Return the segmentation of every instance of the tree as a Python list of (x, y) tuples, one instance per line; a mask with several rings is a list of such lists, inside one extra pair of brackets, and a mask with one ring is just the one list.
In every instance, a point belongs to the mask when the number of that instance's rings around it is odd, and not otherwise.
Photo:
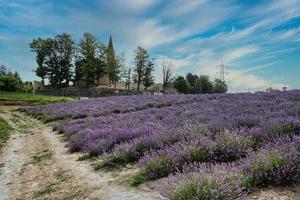
[(0, 90), (7, 91), (19, 91), (21, 87), (19, 80), (18, 80), (13, 76), (7, 74), (5, 75), (0, 76)]
[(190, 86), (187, 80), (182, 76), (178, 76), (174, 81), (173, 86), (174, 84), (174, 87), (179, 93), (188, 94), (190, 90)]
[(228, 87), (226, 83), (224, 83), (226, 82), (219, 79), (215, 79), (214, 84), (214, 92), (217, 93), (226, 93), (228, 89)]
[(130, 89), (131, 77), (131, 68), (130, 68), (125, 65), (124, 66), (121, 72), (121, 77), (122, 79), (125, 83), (125, 89), (129, 90)]
[(45, 80), (47, 73), (47, 68), (44, 66), (38, 66), (36, 70), (35, 71), (36, 75), (42, 79), (42, 82), (41, 83), (43, 87), (45, 84)]
[(80, 41), (78, 45), (78, 53), (77, 58), (75, 64), (76, 68), (75, 69), (75, 78), (77, 81), (82, 80), (86, 82), (86, 85), (91, 85), (95, 84), (96, 74), (96, 67), (98, 63), (98, 60), (96, 56), (96, 52), (98, 45), (96, 38), (90, 33), (84, 33), (83, 37)]
[(48, 53), (46, 45), (46, 40), (41, 38), (36, 38), (38, 39), (33, 39), (33, 40), (29, 45), (31, 49), (31, 51), (36, 53), (36, 59), (37, 65), (38, 65), (36, 70), (35, 71), (36, 75), (42, 79), (42, 86), (44, 86), (44, 81), (46, 77), (47, 73), (47, 69), (44, 64), (45, 64), (45, 60)]
[(110, 82), (110, 87), (112, 82), (113, 83), (117, 84), (115, 83), (118, 81), (119, 77), (118, 78), (119, 72), (119, 66), (120, 66), (117, 59), (116, 58), (114, 49), (112, 39), (112, 38), (110, 35), (109, 43), (107, 51), (107, 72)]
[(1, 65), (0, 68), (0, 90), (7, 91), (23, 91), (23, 88), (24, 84), (18, 72), (17, 71), (13, 72), (9, 71), (4, 65)]
[(154, 64), (153, 62), (149, 60), (146, 66), (145, 66), (143, 79), (143, 83), (146, 91), (147, 91), (147, 88), (154, 84), (154, 78), (152, 73), (153, 73), (154, 68)]
[(144, 71), (147, 63), (148, 63), (149, 57), (147, 50), (143, 49), (142, 47), (138, 47), (135, 51), (135, 63), (136, 65), (134, 71), (135, 71), (135, 75), (134, 79), (137, 84), (137, 91), (141, 90), (140, 89), (140, 85), (142, 81), (142, 79), (144, 75)]
[(124, 71), (126, 67), (125, 62), (124, 53), (120, 54), (122, 55), (116, 56), (116, 65), (114, 69), (114, 73), (112, 77), (112, 81), (114, 84), (115, 89), (116, 89), (116, 85), (119, 80), (121, 80), (122, 77), (121, 72), (123, 72)]
[(6, 66), (3, 64), (1, 64), (0, 67), (0, 76), (5, 75), (7, 71)]
[(204, 94), (205, 93), (212, 93), (213, 91), (213, 83), (212, 83), (207, 75), (202, 75), (199, 77), (200, 78), (196, 80), (195, 85), (195, 92), (198, 93)]
[(163, 92), (165, 92), (166, 88), (170, 86), (173, 79), (172, 75), (173, 73), (173, 66), (174, 66), (172, 62), (168, 61), (165, 60), (165, 58), (162, 62), (162, 66), (163, 82)]
[(99, 81), (105, 74), (107, 67), (107, 62), (106, 64), (107, 57), (106, 52), (107, 54), (107, 48), (103, 43), (99, 43), (97, 47), (97, 56), (96, 60), (95, 73), (96, 71), (95, 77), (97, 81), (98, 86), (99, 85)]
[(190, 73), (186, 74), (186, 79), (189, 83), (191, 87), (191, 91), (189, 92), (193, 93), (197, 93), (195, 91), (195, 85), (196, 81), (200, 78), (196, 75), (191, 74), (193, 73)]
[(74, 42), (71, 35), (67, 33), (63, 33), (58, 35), (55, 37), (55, 44), (57, 53), (58, 61), (58, 73), (57, 75), (58, 79), (58, 83), (57, 83), (59, 87), (65, 86), (69, 86), (69, 83), (72, 77), (72, 72), (73, 66), (72, 62), (74, 53)]
[(36, 53), (36, 61), (38, 65), (37, 69), (35, 70), (37, 76), (41, 77), (42, 81), (42, 84), (44, 84), (44, 80), (47, 76), (49, 80), (50, 85), (57, 87), (61, 87), (68, 86), (72, 75), (72, 69), (73, 67), (72, 62), (74, 50), (74, 43), (70, 34), (66, 33), (61, 34), (57, 35), (53, 38), (42, 39), (42, 38), (35, 39), (29, 44), (32, 51)]

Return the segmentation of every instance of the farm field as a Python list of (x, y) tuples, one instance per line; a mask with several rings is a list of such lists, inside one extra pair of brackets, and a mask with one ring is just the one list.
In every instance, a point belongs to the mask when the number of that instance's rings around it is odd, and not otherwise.
[(138, 96), (112, 97), (76, 102), (55, 104), (26, 108), (22, 110), (28, 114), (42, 119), (46, 122), (52, 121), (53, 129), (63, 134), (68, 143), (68, 147), (71, 152), (83, 152), (82, 160), (87, 159), (93, 160), (94, 169), (104, 172), (132, 167), (136, 170), (127, 177), (125, 182), (132, 186), (149, 185), (165, 197), (171, 199), (231, 199), (242, 198), (258, 190), (272, 186), (297, 185), (300, 177), (300, 91), (295, 91), (286, 92), (226, 94), (165, 96)]

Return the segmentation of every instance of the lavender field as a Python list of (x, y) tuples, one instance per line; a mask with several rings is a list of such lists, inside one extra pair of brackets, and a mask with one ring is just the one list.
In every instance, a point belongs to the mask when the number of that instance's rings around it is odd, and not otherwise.
[(32, 107), (24, 110), (29, 114), (50, 121), (58, 120), (54, 128), (65, 135), (68, 139), (69, 150), (73, 152), (80, 151), (91, 157), (100, 156), (105, 159), (97, 164), (96, 169), (114, 169), (132, 164), (138, 167), (139, 171), (128, 181), (130, 185), (135, 186), (151, 181), (158, 191), (170, 199), (235, 199), (247, 194), (261, 187), (294, 184), (300, 181), (300, 91), (285, 92), (225, 94), (153, 96), (135, 96), (111, 97), (77, 102), (63, 103)]

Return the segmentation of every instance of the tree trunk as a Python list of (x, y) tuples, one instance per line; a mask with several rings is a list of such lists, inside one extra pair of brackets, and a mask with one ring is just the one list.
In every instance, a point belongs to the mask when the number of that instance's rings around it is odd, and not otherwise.
[(44, 79), (46, 78), (42, 77), (42, 79), (41, 84), (43, 88), (44, 86)]

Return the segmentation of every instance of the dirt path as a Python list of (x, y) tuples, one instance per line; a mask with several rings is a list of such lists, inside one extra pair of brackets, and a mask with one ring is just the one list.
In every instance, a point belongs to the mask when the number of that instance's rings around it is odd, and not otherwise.
[(90, 163), (81, 161), (76, 161), (81, 154), (70, 154), (62, 141), (62, 136), (52, 132), (50, 128), (31, 118), (21, 113), (12, 113), (7, 110), (1, 111), (0, 116), (7, 120), (15, 130), (3, 151), (3, 153), (0, 157), (0, 200), (5, 199), (101, 199), (112, 199), (117, 200), (122, 199), (135, 200), (142, 199), (160, 199), (160, 196), (146, 189), (139, 189), (131, 188), (121, 184), (117, 184), (117, 177), (110, 174), (93, 171)]

